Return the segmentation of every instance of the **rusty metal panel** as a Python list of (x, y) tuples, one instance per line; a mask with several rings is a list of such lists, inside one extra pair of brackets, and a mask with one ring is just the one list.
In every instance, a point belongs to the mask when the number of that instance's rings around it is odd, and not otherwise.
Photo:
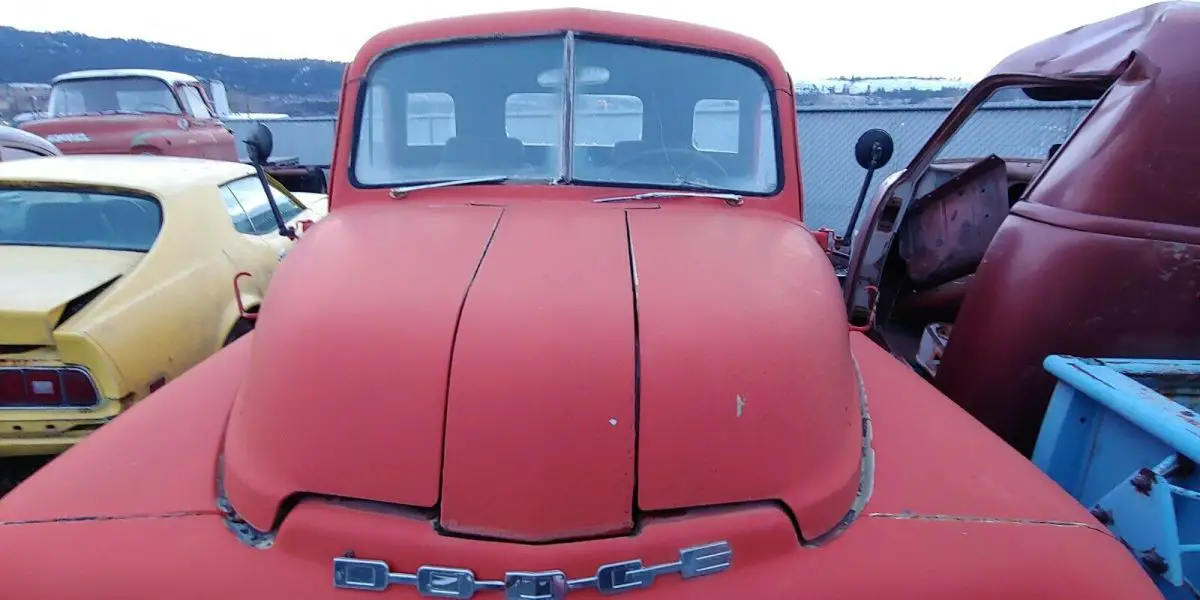
[(993, 155), (976, 163), (917, 201), (915, 212), (906, 222), (900, 234), (900, 254), (907, 264), (908, 275), (916, 285), (936, 284), (970, 273), (979, 263), (1008, 212), (1007, 176), (1005, 162)]

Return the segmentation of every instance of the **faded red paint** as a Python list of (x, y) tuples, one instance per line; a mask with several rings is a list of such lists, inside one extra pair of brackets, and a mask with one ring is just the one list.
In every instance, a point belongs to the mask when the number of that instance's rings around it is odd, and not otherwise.
[(106, 115), (50, 118), (23, 123), (22, 129), (43, 137), (76, 133), (86, 134), (92, 140), (85, 143), (59, 142), (58, 146), (66, 154), (149, 154), (191, 157), (238, 161), (234, 136), (218, 122), (211, 126), (196, 123), (196, 119), (183, 115), (147, 114), (143, 115)]
[[(391, 200), (386, 190), (356, 190), (346, 175), (353, 115), (341, 114), (332, 179), (336, 209), (298, 244), (276, 274), (254, 331), (166, 386), (41, 470), (0, 503), (0, 578), (13, 598), (350, 598), (357, 592), (332, 589), (332, 558), (350, 553), (410, 573), (423, 564), (472, 569), (479, 579), (503, 579), (505, 572), (561, 569), (571, 578), (592, 576), (600, 565), (639, 558), (649, 565), (675, 561), (681, 548), (726, 539), (734, 550), (729, 571), (690, 580), (665, 575), (631, 598), (792, 600), (804, 596), (861, 600), (1152, 599), (1160, 596), (1136, 562), (1082, 507), (1004, 443), (864, 335), (849, 332), (836, 278), (823, 250), (799, 221), (799, 179), (793, 111), (781, 111), (786, 179), (783, 192), (762, 204), (731, 205), (705, 199), (599, 205), (589, 200), (612, 191), (593, 187), (511, 185), (424, 190)], [(384, 48), (418, 39), (582, 28), (738, 53), (762, 63), (782, 91), (787, 79), (776, 56), (756, 41), (679, 23), (590, 11), (557, 10), (451, 20), (397, 29), (371, 39), (352, 65), (342, 109), (350, 112), (364, 66)], [(234, 535), (251, 527), (267, 532), (270, 543), (252, 547)], [(567, 598), (600, 598), (595, 590), (579, 590)], [(412, 589), (384, 593), (415, 598)], [(481, 600), (504, 594), (478, 591)]]
[[(65, 134), (82, 134), (87, 136), (87, 142), (69, 138), (56, 142), (64, 154), (148, 154), (193, 157), (239, 162), (235, 137), (218, 118), (194, 116), (183, 96), (183, 88), (189, 88), (199, 94), (211, 114), (216, 114), (212, 102), (203, 86), (191, 83), (172, 83), (163, 81), (180, 114), (94, 114), (48, 118), (22, 123), (21, 129), (53, 140)], [(100, 79), (121, 79), (120, 75)], [(147, 78), (141, 75), (130, 77)]]
[[(212, 500), (222, 436), (240, 386), (258, 355), (255, 332), (155, 393), (159, 400), (142, 403), (48, 465), (0, 503), (0, 547), (7, 555), (0, 568), (11, 598), (70, 599), (88, 593), (136, 600), (230, 598), (345, 599), (357, 594), (330, 586), (330, 560), (347, 552), (388, 560), (395, 568), (412, 570), (423, 563), (472, 567), (481, 578), (498, 578), (511, 569), (562, 569), (571, 577), (589, 575), (602, 563), (639, 557), (650, 563), (669, 561), (680, 547), (724, 538), (736, 549), (731, 571), (686, 582), (665, 576), (643, 595), (664, 600), (743, 598), (790, 600), (801, 594), (850, 600), (916, 600), (969, 598), (983, 600), (1087, 598), (1131, 600), (1161, 597), (1127, 552), (1083, 508), (980, 425), (863, 336), (854, 333), (847, 340), (864, 376), (871, 412), (878, 463), (873, 494), (864, 514), (835, 541), (816, 548), (799, 545), (787, 514), (771, 505), (752, 505), (646, 520), (638, 535), (552, 545), (504, 544), (439, 535), (421, 513), (378, 510), (309, 497), (291, 509), (269, 551), (241, 545), (226, 527)], [(363, 463), (327, 465), (324, 448), (311, 447), (312, 470), (356, 471)], [(38, 577), (51, 556), (71, 577)], [(390, 591), (381, 597), (416, 597), (409, 591)], [(567, 598), (597, 598), (596, 593), (572, 592)], [(501, 592), (479, 592), (478, 599), (501, 598)], [(578, 484), (583, 478), (563, 476), (562, 485)], [(961, 468), (962, 456), (970, 457), (972, 469)], [(399, 432), (406, 436), (422, 431), (414, 426)], [(156, 443), (154, 454), (144, 453), (146, 443)]]
[(1200, 201), (1195, 172), (1200, 161), (1199, 66), (1193, 57), (1200, 48), (1200, 5), (1190, 2), (1160, 3), (1056, 37), (1012, 55), (993, 70), (993, 78), (1029, 73), (1075, 80), (1116, 79), (1115, 84), (1030, 189), (1026, 202), (1017, 203), (990, 245), (961, 308), (938, 375), (938, 387), (1022, 451), (1031, 452), (1055, 379), (1039, 367), (1046, 354), (1200, 359)]

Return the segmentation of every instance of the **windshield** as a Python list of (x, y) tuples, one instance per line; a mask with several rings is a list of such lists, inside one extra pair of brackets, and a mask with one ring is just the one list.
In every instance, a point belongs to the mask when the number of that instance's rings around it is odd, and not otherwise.
[(182, 111), (175, 96), (165, 82), (151, 77), (110, 77), (106, 78), (68, 80), (53, 84), (49, 97), (48, 114), (53, 117), (116, 112), (133, 112), (181, 115)]
[[(456, 179), (499, 176), (514, 180), (677, 189), (715, 190), (754, 195), (775, 193), (779, 184), (775, 108), (769, 83), (758, 70), (738, 60), (702, 53), (578, 37), (559, 36), (446, 43), (401, 49), (380, 57), (367, 76), (352, 164), (352, 180), (360, 187), (404, 186)], [(573, 78), (564, 78), (567, 45), (572, 45)]]
[(150, 249), (158, 235), (162, 220), (161, 209), (157, 202), (142, 197), (73, 191), (62, 191), (0, 188), (0, 245), (24, 245), (143, 251)]

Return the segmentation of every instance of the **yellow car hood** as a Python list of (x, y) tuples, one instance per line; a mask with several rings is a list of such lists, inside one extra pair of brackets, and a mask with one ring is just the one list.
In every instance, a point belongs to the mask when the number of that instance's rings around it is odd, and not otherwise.
[(128, 272), (140, 261), (144, 254), (139, 252), (89, 249), (0, 245), (0, 345), (53, 345), (52, 334), (69, 302)]

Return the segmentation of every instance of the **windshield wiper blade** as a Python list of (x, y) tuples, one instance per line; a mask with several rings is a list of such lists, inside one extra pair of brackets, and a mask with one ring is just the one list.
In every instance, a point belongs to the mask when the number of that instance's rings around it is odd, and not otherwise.
[(598, 203), (616, 202), (668, 198), (711, 198), (720, 199), (731, 205), (741, 205), (743, 201), (742, 195), (731, 193), (708, 192), (700, 191), (658, 191), (630, 195), (596, 198), (591, 201)]
[(494, 175), (450, 180), (407, 186), (398, 187), (390, 189), (390, 194), (392, 198), (400, 198), (409, 193), (415, 191), (438, 188), (465, 185), (502, 182), (508, 180), (510, 176), (500, 175)]

